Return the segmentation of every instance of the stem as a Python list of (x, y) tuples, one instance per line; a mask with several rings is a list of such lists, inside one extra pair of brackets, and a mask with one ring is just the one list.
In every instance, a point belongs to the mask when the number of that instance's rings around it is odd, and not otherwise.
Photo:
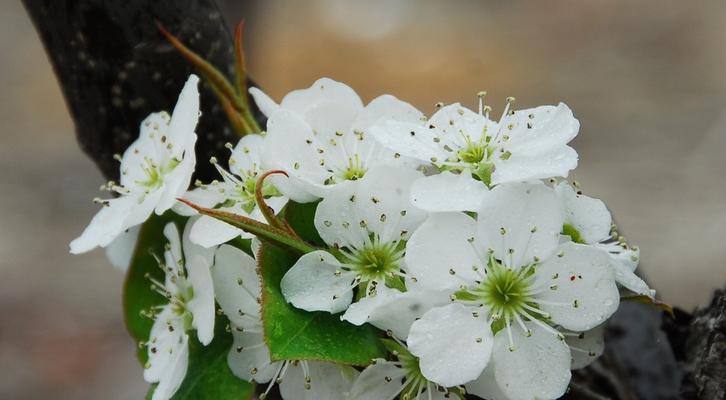
[(232, 213), (219, 210), (202, 207), (182, 198), (176, 199), (196, 210), (201, 214), (209, 216), (229, 224), (243, 230), (256, 236), (262, 240), (267, 240), (304, 254), (318, 250), (316, 248), (298, 238), (293, 237), (287, 232), (283, 230), (247, 217), (242, 216)]

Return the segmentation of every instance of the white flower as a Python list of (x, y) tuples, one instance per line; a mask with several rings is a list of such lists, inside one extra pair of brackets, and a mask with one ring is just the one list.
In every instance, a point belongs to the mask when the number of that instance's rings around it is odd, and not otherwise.
[[(260, 168), (260, 156), (264, 147), (264, 139), (262, 135), (251, 134), (242, 138), (234, 148), (229, 159), (229, 171), (220, 166), (215, 158), (211, 160), (222, 177), (222, 181), (215, 181), (205, 185), (199, 184), (197, 189), (186, 193), (185, 198), (203, 207), (214, 208), (240, 215), (249, 217), (265, 223), (264, 217), (257, 204), (255, 196), (256, 185), (259, 177), (263, 172)], [(226, 242), (236, 237), (250, 238), (254, 236), (231, 225), (209, 216), (201, 216), (192, 229), (190, 236), (193, 242), (206, 247), (216, 246)], [(287, 202), (267, 179), (263, 184), (262, 192), (268, 206), (272, 207), (275, 212), (279, 212)], [(194, 214), (190, 207), (180, 204), (174, 209), (183, 214)]]
[(384, 120), (370, 129), (372, 135), (385, 146), (402, 155), (432, 164), (443, 171), (450, 170), (461, 174), (445, 174), (426, 177), (412, 189), (412, 202), (429, 211), (474, 211), (478, 208), (482, 192), (486, 191), (481, 182), (489, 186), (510, 182), (523, 182), (556, 176), (567, 176), (568, 172), (577, 166), (578, 154), (566, 144), (578, 134), (579, 123), (565, 103), (509, 112), (510, 99), (499, 122), (490, 120), (487, 113), (475, 113), (457, 103), (441, 108), (427, 122), (416, 122)]
[(631, 247), (625, 242), (620, 240), (616, 230), (614, 229), (611, 215), (604, 203), (600, 200), (579, 194), (569, 185), (565, 182), (560, 182), (555, 189), (562, 203), (565, 220), (563, 233), (576, 243), (587, 244), (604, 251), (610, 255), (617, 282), (621, 285), (635, 293), (652, 297), (654, 293), (643, 280), (634, 273), (639, 261), (639, 248)]
[(363, 178), (349, 185), (338, 186), (327, 195), (317, 207), (314, 223), (322, 239), (340, 255), (340, 261), (330, 252), (320, 250), (303, 255), (281, 280), (281, 289), (287, 301), (296, 307), (309, 311), (325, 311), (336, 313), (346, 310), (353, 300), (353, 290), (356, 286), (368, 296), (375, 295), (377, 287), (384, 285), (397, 288), (403, 287), (406, 267), (403, 260), (405, 242), (425, 217), (425, 213), (412, 206), (408, 200), (410, 183), (421, 176), (420, 172), (411, 169), (379, 166), (371, 169)]
[(265, 342), (260, 311), (261, 281), (256, 271), (256, 263), (253, 258), (237, 248), (227, 245), (221, 245), (217, 251), (212, 273), (218, 303), (230, 320), (234, 342), (228, 354), (228, 364), (233, 373), (239, 378), (260, 383), (269, 383), (268, 390), (259, 398), (263, 399), (275, 383), (279, 384), (282, 397), (286, 400), (339, 400), (343, 394), (348, 392), (357, 373), (352, 368), (340, 366), (331, 363), (310, 361), (271, 361), (269, 350)]
[(105, 247), (107, 258), (112, 265), (114, 267), (121, 271), (126, 271), (130, 265), (136, 246), (141, 225), (137, 225), (123, 232)]
[(564, 221), (559, 200), (553, 189), (541, 184), (505, 184), (495, 187), (485, 198), (476, 220), (463, 213), (434, 214), (416, 231), (408, 242), (406, 260), (410, 273), (423, 286), (451, 289), (456, 300), (450, 305), (432, 309), (412, 325), (408, 340), (409, 351), (419, 357), (423, 375), (435, 382), (448, 387), (466, 383), (479, 377), (486, 367), (491, 369), (498, 387), (510, 399), (556, 398), (564, 393), (570, 378), (570, 351), (561, 331), (586, 331), (600, 325), (618, 308), (619, 295), (609, 257), (603, 252), (589, 246), (568, 242), (560, 244), (560, 234)]
[(142, 223), (155, 211), (159, 216), (172, 207), (178, 197), (184, 193), (189, 185), (195, 165), (194, 145), (197, 137), (194, 131), (199, 117), (199, 96), (197, 87), (198, 77), (191, 75), (183, 88), (171, 118), (166, 112), (151, 114), (142, 122), (139, 137), (125, 152), (121, 160), (120, 173), (120, 185), (110, 181), (107, 188), (118, 193), (119, 197), (107, 200), (97, 200), (104, 206), (94, 217), (81, 236), (71, 242), (70, 247), (71, 253), (77, 254), (89, 251), (99, 246), (105, 247), (125, 230)]
[(148, 354), (148, 363), (144, 372), (145, 381), (159, 383), (154, 392), (152, 400), (165, 400), (171, 398), (181, 384), (185, 376), (188, 364), (188, 331), (195, 328), (199, 341), (205, 346), (212, 341), (214, 333), (215, 307), (212, 278), (209, 269), (212, 263), (213, 249), (205, 249), (190, 242), (188, 236), (192, 221), (185, 228), (181, 241), (175, 224), (171, 223), (165, 226), (164, 234), (169, 242), (164, 254), (164, 260), (159, 260), (159, 265), (165, 272), (165, 281), (161, 282), (149, 277), (155, 290), (168, 299), (167, 303), (154, 308), (155, 312), (154, 321), (147, 344)]
[(273, 177), (273, 183), (288, 197), (298, 202), (310, 202), (324, 196), (328, 189), (346, 181), (360, 179), (371, 168), (378, 165), (399, 165), (406, 162), (400, 155), (382, 147), (370, 137), (368, 131), (371, 126), (382, 120), (390, 119), (414, 123), (422, 118), (422, 114), (412, 106), (389, 95), (380, 96), (364, 107), (358, 95), (348, 86), (327, 78), (322, 78), (315, 82), (310, 88), (291, 92), (278, 105), (258, 89), (252, 88), (250, 92), (263, 112), (268, 116), (267, 132), (268, 137), (262, 161), (264, 169), (279, 169), (288, 172), (289, 178)]
[(442, 400), (458, 398), (458, 396), (451, 395), (448, 390), (426, 379), (421, 373), (417, 358), (401, 345), (400, 349), (396, 350), (398, 361), (389, 361), (382, 359), (376, 359), (374, 363), (366, 368), (356, 380), (350, 392), (349, 400), (370, 400), (393, 399), (397, 398), (409, 400)]

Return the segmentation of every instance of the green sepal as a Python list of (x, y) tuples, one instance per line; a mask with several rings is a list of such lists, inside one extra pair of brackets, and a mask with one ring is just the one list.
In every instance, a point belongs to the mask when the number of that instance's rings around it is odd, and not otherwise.
[(671, 318), (675, 319), (675, 314), (672, 306), (668, 304), (655, 299), (649, 296), (643, 295), (633, 294), (635, 295), (625, 295), (620, 297), (620, 301), (632, 301), (649, 305), (654, 307), (667, 313)]

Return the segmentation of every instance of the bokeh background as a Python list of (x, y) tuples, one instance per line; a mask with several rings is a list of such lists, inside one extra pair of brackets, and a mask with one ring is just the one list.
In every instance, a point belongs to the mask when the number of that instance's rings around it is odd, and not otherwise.
[[(628, 239), (642, 247), (641, 271), (666, 302), (688, 309), (708, 301), (712, 290), (726, 282), (726, 2), (649, 0), (528, 2), (422, 1), (271, 1), (249, 2), (219, 1), (230, 24), (244, 16), (248, 23), (247, 44), (250, 73), (276, 100), (292, 89), (306, 87), (322, 75), (349, 83), (367, 101), (382, 93), (392, 93), (430, 114), (438, 101), (459, 101), (475, 107), (477, 91), (487, 90), (489, 103), (501, 112), (506, 96), (516, 96), (518, 108), (565, 101), (573, 108), (583, 127), (574, 145), (580, 155), (580, 165), (573, 177), (582, 183), (585, 193), (605, 200)], [(66, 244), (80, 232), (98, 208), (90, 202), (103, 178), (75, 143), (73, 127), (56, 81), (34, 29), (19, 2), (4, 1), (0, 3), (0, 233), (0, 399), (141, 399), (146, 389), (120, 314), (123, 274), (109, 266), (101, 251), (78, 257), (69, 256)], [(173, 105), (155, 104), (150, 112)]]

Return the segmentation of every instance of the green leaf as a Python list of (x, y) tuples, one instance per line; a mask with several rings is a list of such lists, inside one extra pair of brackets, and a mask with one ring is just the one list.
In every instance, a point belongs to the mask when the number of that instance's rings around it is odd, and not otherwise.
[[(174, 395), (171, 400), (246, 400), (252, 398), (255, 391), (255, 385), (240, 379), (233, 375), (227, 364), (227, 355), (232, 345), (232, 335), (224, 329), (228, 324), (228, 320), (220, 315), (215, 322), (215, 338), (206, 348), (194, 336), (189, 339), (190, 353), (189, 366), (185, 378), (180, 387)], [(149, 399), (155, 387), (154, 385), (149, 392)]]
[[(131, 336), (139, 343), (147, 341), (153, 323), (153, 319), (140, 315), (152, 306), (165, 303), (165, 298), (150, 288), (151, 281), (145, 277), (146, 274), (162, 282), (165, 276), (152, 253), (163, 258), (164, 247), (167, 241), (163, 233), (164, 226), (170, 222), (175, 222), (182, 233), (186, 219), (171, 212), (168, 212), (162, 216), (152, 215), (149, 219), (141, 228), (135, 250), (126, 277), (123, 296), (124, 313), (126, 326)], [(143, 366), (147, 359), (147, 353), (145, 348), (140, 346), (136, 353)]]
[(263, 282), (262, 305), (262, 314), (265, 336), (273, 360), (313, 360), (328, 361), (344, 364), (360, 366), (369, 365), (374, 358), (385, 358), (386, 352), (380, 341), (381, 332), (369, 325), (356, 326), (340, 320), (340, 316), (322, 312), (309, 312), (295, 308), (286, 302), (280, 290), (280, 282), (284, 274), (296, 261), (297, 257), (277, 247), (264, 243), (257, 259)]

